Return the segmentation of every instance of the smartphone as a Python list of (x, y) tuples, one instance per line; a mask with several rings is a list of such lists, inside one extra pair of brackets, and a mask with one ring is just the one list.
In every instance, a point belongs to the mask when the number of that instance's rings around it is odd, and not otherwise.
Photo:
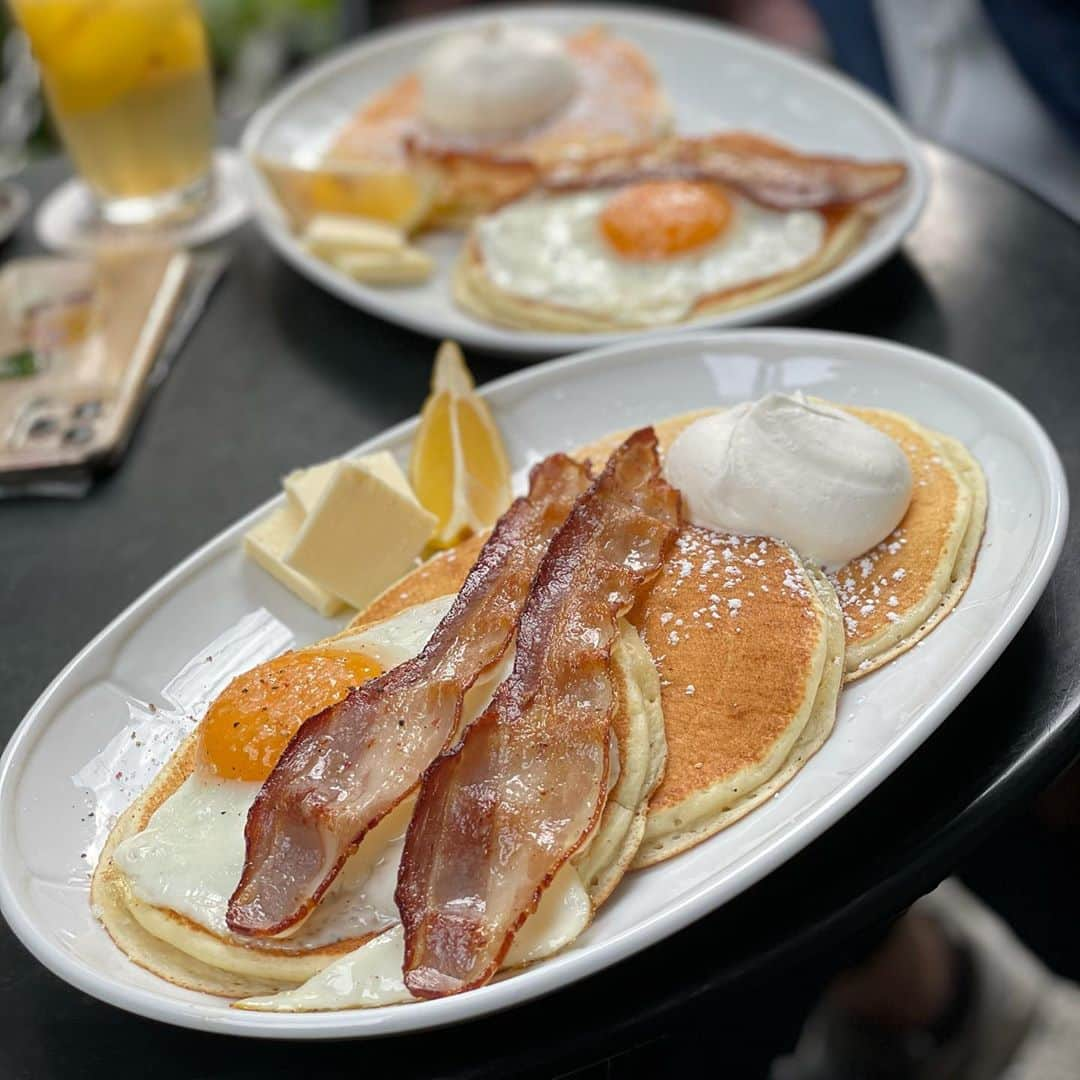
[(88, 258), (36, 257), (11, 261), (0, 272), (0, 494), (80, 495), (85, 492), (96, 474), (114, 466), (124, 453), (144, 401), (148, 385), (184, 292), (191, 268), (190, 255), (165, 249), (120, 249)]

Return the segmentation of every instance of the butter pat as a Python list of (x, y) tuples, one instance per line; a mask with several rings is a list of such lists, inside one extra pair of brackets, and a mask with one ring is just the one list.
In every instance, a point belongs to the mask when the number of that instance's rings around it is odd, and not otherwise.
[(284, 555), (294, 542), (304, 522), (303, 512), (289, 502), (250, 529), (244, 537), (244, 550), (247, 555), (273, 577), (324, 616), (330, 617), (340, 612), (346, 606), (341, 599), (283, 562)]
[[(283, 486), (289, 501), (299, 509), (305, 517), (310, 513), (329, 483), (335, 471), (342, 463), (342, 459), (337, 458), (308, 467), (295, 470), (284, 477)], [(392, 454), (385, 450), (355, 460), (388, 484), (398, 488), (403, 494), (412, 497), (412, 490)]]
[(399, 251), (372, 251), (352, 250), (333, 254), (329, 259), (336, 267), (354, 279), (366, 284), (379, 285), (416, 284), (427, 280), (434, 271), (434, 262), (426, 253), (415, 247), (406, 247)]
[(381, 222), (356, 216), (321, 214), (314, 217), (304, 231), (303, 241), (311, 252), (321, 257), (330, 257), (340, 252), (357, 251), (396, 252), (403, 250), (407, 244), (403, 230)]
[(407, 572), (434, 531), (438, 520), (418, 503), (392, 454), (382, 453), (355, 461), (341, 461), (284, 556), (285, 564), (360, 610)]
[(309, 514), (328, 484), (333, 473), (340, 463), (340, 459), (334, 459), (306, 468), (294, 470), (283, 479), (283, 486), (289, 503), (305, 516)]

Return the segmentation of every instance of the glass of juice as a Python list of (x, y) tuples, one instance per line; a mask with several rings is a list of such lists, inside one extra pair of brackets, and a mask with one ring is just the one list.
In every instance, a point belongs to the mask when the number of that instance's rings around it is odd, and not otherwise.
[(206, 36), (197, 0), (10, 0), (13, 11), (28, 37), (39, 66), (53, 117), (78, 171), (97, 197), (102, 218), (112, 225), (148, 225), (190, 217), (200, 211), (210, 191), (214, 122), (212, 87)]

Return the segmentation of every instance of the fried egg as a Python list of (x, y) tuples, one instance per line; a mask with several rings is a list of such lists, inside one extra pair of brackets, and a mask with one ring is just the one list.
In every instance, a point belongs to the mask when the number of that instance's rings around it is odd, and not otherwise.
[[(408, 997), (401, 980), (400, 933), (396, 951), (386, 949), (400, 920), (394, 898), (398, 870), (414, 799), (405, 800), (368, 834), (309, 918), (292, 935), (263, 942), (235, 935), (226, 924), (227, 905), (244, 866), (246, 817), (263, 783), (303, 719), (341, 700), (351, 687), (417, 655), (454, 600), (452, 594), (416, 605), (386, 620), (269, 661), (236, 678), (210, 706), (198, 729), (194, 769), (152, 815), (145, 829), (118, 845), (112, 858), (126, 880), (129, 910), (143, 928), (189, 955), (227, 971), (301, 987), (302, 992), (261, 1006), (285, 1011), (350, 1006), (351, 996), (339, 997), (346, 984), (374, 1005)], [(591, 917), (591, 901), (577, 873), (568, 866), (522, 932), (507, 964), (521, 964), (556, 951), (578, 936)], [(462, 714), (467, 724), (481, 712), (512, 665), (512, 651), (466, 695)], [(611, 771), (618, 776), (617, 749)], [(325, 970), (325, 978), (305, 984)], [(362, 942), (376, 947), (367, 953)]]
[[(244, 865), (246, 816), (259, 790), (302, 720), (342, 700), (353, 687), (418, 654), (454, 599), (450, 595), (412, 607), (389, 619), (340, 636), (322, 645), (285, 654), (237, 677), (210, 706), (198, 729), (195, 767), (179, 787), (156, 809), (145, 830), (119, 844), (114, 855), (136, 901), (180, 916), (224, 941), (259, 948), (259, 944), (233, 934), (226, 925), (226, 908)], [(393, 899), (397, 863), (411, 811), (411, 803), (392, 813), (367, 837), (321, 903), (295, 935), (269, 944), (299, 952), (365, 936), (384, 928), (398, 919)], [(485, 705), (498, 679), (494, 674), (464, 704), (473, 716)]]
[(600, 317), (615, 324), (631, 326), (666, 324), (685, 319), (706, 299), (782, 275), (811, 260), (824, 246), (827, 230), (825, 215), (813, 210), (779, 211), (759, 205), (716, 182), (664, 179), (523, 200), (479, 219), (473, 230), (474, 257), (481, 263), (483, 274), (496, 289), (526, 301)]
[[(292, 997), (265, 1005), (273, 1009), (349, 1008), (347, 1003), (334, 1004), (333, 991), (344, 980), (378, 1004), (403, 996), (400, 953), (388, 954), (384, 932), (400, 923), (393, 894), (414, 800), (409, 798), (384, 818), (366, 837), (309, 918), (293, 934), (268, 941), (253, 941), (229, 931), (225, 912), (244, 865), (244, 825), (259, 789), (303, 719), (345, 698), (350, 688), (417, 655), (455, 600), (451, 594), (408, 608), (394, 617), (338, 636), (321, 645), (285, 654), (235, 678), (208, 709), (198, 729), (193, 770), (152, 815), (145, 829), (120, 843), (112, 857), (126, 882), (129, 910), (144, 929), (187, 954), (233, 974), (258, 976), (285, 986), (302, 984), (326, 969), (326, 977)], [(568, 867), (523, 933), (508, 963), (522, 963), (553, 953), (577, 936), (592, 916), (591, 902), (576, 872)], [(512, 651), (465, 696), (462, 713), (466, 724), (482, 711), (513, 661)], [(364, 943), (380, 945), (369, 954), (355, 949)], [(611, 772), (618, 776), (618, 751)]]

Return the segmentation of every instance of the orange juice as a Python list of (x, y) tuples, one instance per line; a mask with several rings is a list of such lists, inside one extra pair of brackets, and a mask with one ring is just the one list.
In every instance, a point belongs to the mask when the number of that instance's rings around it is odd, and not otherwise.
[(206, 37), (196, 0), (11, 0), (16, 16), (30, 39), (57, 126), (80, 173), (98, 195), (105, 218), (120, 223), (146, 222), (196, 206), (207, 191), (213, 141), (214, 116)]

